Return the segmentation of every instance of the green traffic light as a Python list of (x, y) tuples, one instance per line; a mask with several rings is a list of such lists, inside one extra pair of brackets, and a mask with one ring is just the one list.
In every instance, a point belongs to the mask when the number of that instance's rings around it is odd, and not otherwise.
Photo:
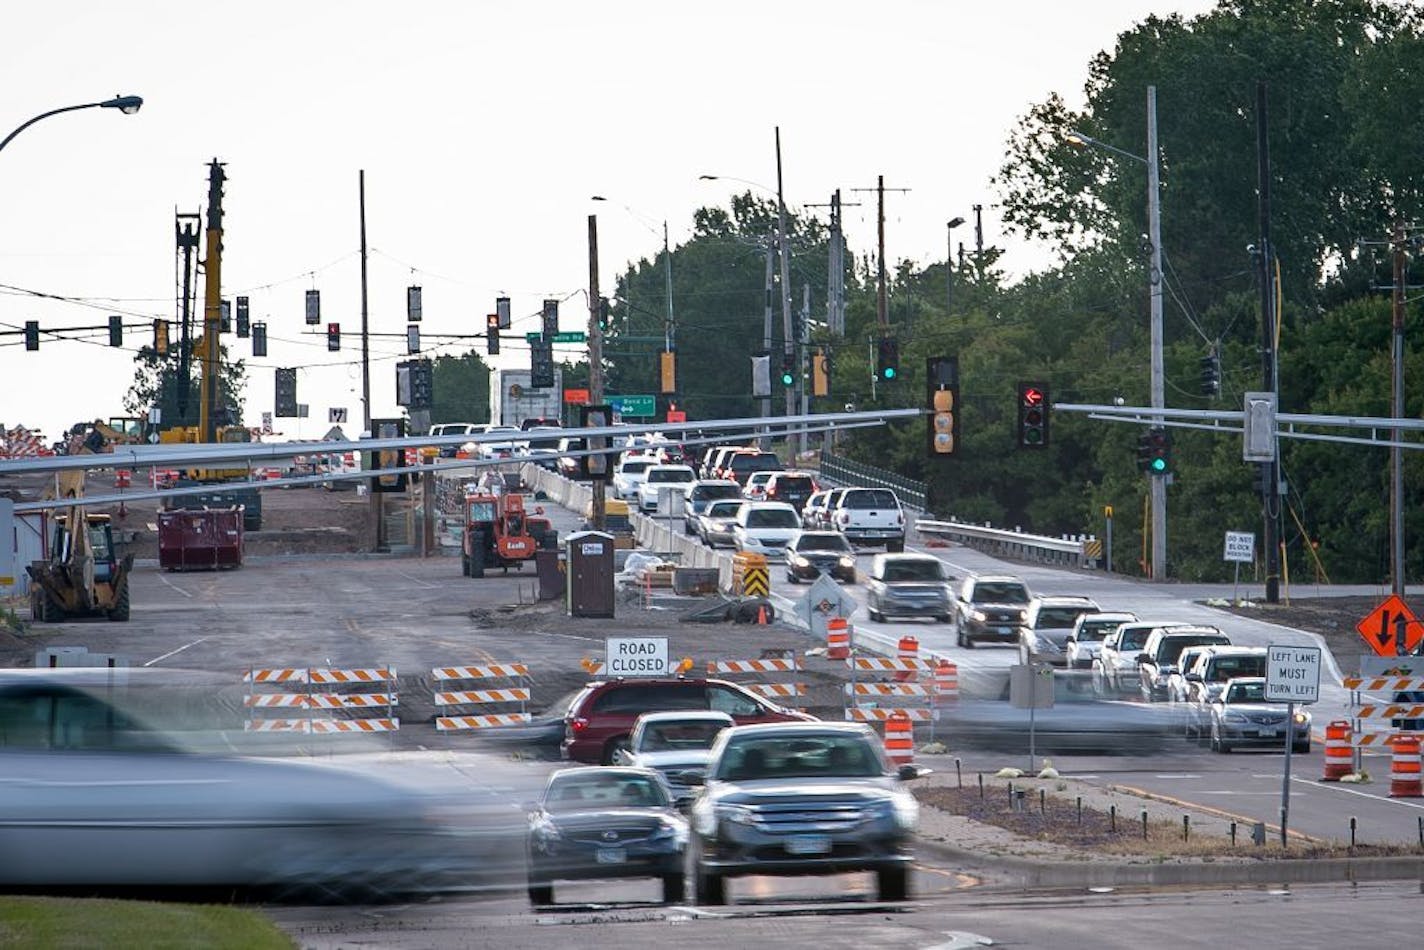
[(783, 373), (781, 377), (781, 381), (784, 386), (791, 386), (794, 381), (793, 375), (789, 373)]
[(1167, 468), (1167, 463), (1165, 459), (1159, 458), (1155, 458), (1150, 461), (1150, 470), (1155, 474), (1160, 474), (1165, 472)]
[(885, 379), (890, 380), (895, 378), (897, 374), (896, 368), (888, 366), (884, 368), (883, 373)]

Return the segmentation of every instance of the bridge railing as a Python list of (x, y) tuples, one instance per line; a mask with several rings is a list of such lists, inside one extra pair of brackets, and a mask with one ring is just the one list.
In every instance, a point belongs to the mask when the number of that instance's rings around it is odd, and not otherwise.
[(922, 481), (913, 480), (878, 467), (833, 454), (827, 450), (822, 450), (820, 457), (820, 472), (832, 480), (843, 485), (862, 487), (891, 488), (896, 492), (902, 504), (917, 511), (927, 513), (927, 484)]
[(915, 523), (915, 530), (924, 538), (934, 538), (956, 542), (991, 555), (1072, 567), (1096, 568), (1102, 557), (1102, 544), (1092, 536), (1066, 537), (1052, 537), (959, 522), (918, 519)]

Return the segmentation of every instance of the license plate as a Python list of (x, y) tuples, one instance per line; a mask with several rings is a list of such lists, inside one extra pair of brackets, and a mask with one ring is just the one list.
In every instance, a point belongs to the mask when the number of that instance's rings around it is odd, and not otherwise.
[(785, 847), (788, 853), (795, 855), (806, 855), (825, 854), (831, 852), (831, 842), (829, 838), (824, 836), (803, 836), (787, 840)]
[(1012, 634), (1012, 628), (1008, 627), (997, 627), (996, 632), (1000, 635), (1006, 636)]
[(599, 848), (596, 853), (596, 863), (601, 864), (619, 864), (626, 863), (627, 857), (625, 848)]

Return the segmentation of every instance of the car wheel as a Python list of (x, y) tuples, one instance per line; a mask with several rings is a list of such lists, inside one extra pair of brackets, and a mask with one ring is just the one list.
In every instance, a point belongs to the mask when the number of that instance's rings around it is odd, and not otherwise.
[(1311, 751), (1311, 746), (1309, 742), (1304, 743), (1297, 743), (1293, 745), (1292, 752), (1297, 755), (1308, 755)]
[(668, 904), (682, 903), (685, 899), (685, 875), (681, 873), (663, 874), (661, 878), (662, 888), (662, 902)]
[(528, 886), (528, 897), (532, 906), (545, 906), (554, 904), (552, 884), (536, 884), (531, 882)]
[(630, 751), (630, 738), (627, 734), (611, 739), (605, 744), (600, 764), (605, 765), (619, 764), (618, 752)]
[(726, 896), (725, 879), (715, 872), (705, 871), (698, 865), (695, 876), (695, 902), (700, 905), (718, 906), (726, 904)]
[(884, 622), (886, 618), (880, 611), (874, 608), (868, 607), (868, 613), (871, 620), (875, 622)]
[(907, 869), (903, 867), (881, 868), (876, 873), (877, 883), (877, 889), (879, 900), (883, 902), (898, 902), (907, 900), (909, 896), (909, 878)]
[(1210, 732), (1210, 737), (1209, 742), (1211, 751), (1221, 754), (1225, 754), (1229, 753), (1231, 749), (1230, 745), (1221, 739), (1220, 730), (1218, 724), (1213, 722)]
[(793, 584), (799, 584), (800, 580), (798, 576), (791, 572), (786, 573), (786, 579), (788, 583)]

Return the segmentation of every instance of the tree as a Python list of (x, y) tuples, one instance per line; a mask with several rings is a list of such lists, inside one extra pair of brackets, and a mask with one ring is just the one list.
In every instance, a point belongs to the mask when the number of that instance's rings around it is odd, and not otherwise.
[(489, 383), (490, 369), (478, 352), (473, 349), (463, 354), (455, 356), (440, 355), (435, 358), (433, 366), (433, 398), (431, 412), (431, 423), (470, 422), (484, 422), (490, 419), (490, 392)]
[[(151, 346), (144, 346), (135, 355), (135, 378), (123, 399), (123, 407), (130, 415), (145, 417), (150, 409), (156, 407), (161, 411), (161, 427), (194, 426), (199, 422), (201, 396), (201, 373), (199, 361), (193, 360), (186, 384), (181, 378), (181, 370), (177, 356), (159, 357)], [(246, 383), (246, 366), (243, 360), (228, 360), (226, 347), (220, 345), (217, 396), (216, 405), (213, 410), (217, 425), (241, 425), (243, 421), (243, 393)]]

